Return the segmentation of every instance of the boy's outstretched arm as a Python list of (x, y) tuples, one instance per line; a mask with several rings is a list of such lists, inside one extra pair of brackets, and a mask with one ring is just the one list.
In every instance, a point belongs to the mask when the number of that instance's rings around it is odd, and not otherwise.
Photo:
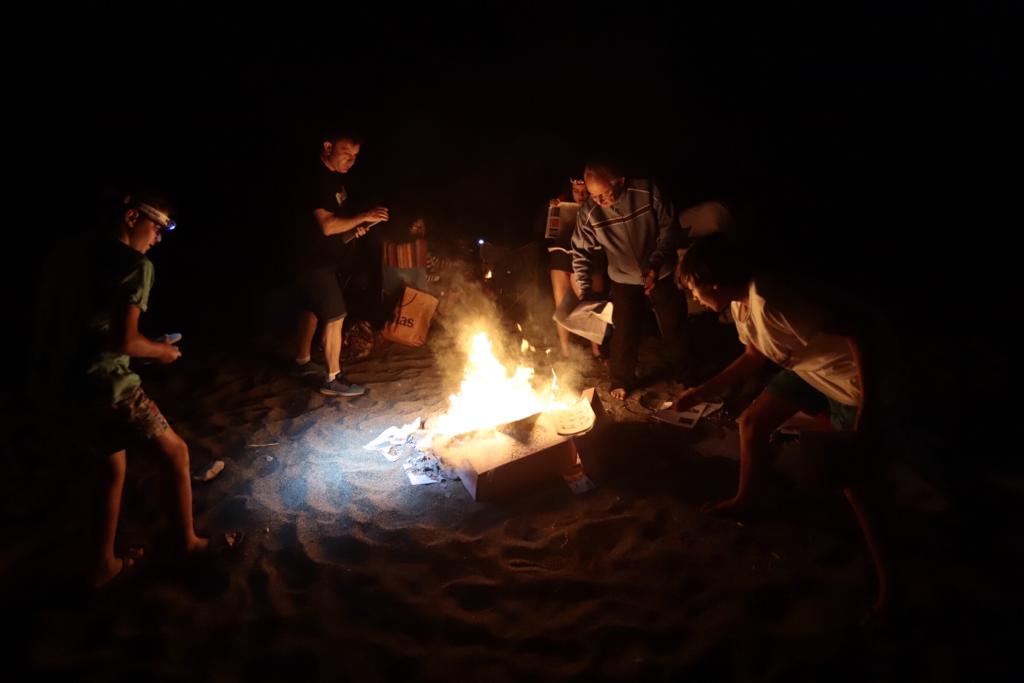
[(744, 352), (726, 368), (710, 379), (699, 386), (689, 389), (679, 396), (674, 406), (676, 411), (684, 411), (692, 406), (719, 395), (732, 386), (744, 380), (762, 367), (767, 359), (757, 348), (748, 343)]

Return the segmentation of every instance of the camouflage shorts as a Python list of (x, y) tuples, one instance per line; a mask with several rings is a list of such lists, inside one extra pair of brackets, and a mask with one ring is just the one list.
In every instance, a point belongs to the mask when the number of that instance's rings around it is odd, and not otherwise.
[(126, 448), (129, 444), (152, 440), (160, 436), (169, 428), (169, 424), (157, 406), (140, 387), (131, 392), (125, 399), (112, 405), (92, 409), (87, 419), (86, 431), (91, 445), (105, 453), (111, 453)]

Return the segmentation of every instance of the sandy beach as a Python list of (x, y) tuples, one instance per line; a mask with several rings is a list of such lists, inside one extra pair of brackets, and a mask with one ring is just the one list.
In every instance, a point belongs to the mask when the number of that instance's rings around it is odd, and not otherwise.
[[(1004, 569), (982, 570), (981, 557), (1019, 562), (1019, 546), (962, 545), (971, 535), (944, 495), (905, 467), (893, 468), (888, 528), (893, 537), (902, 593), (898, 608), (884, 624), (860, 624), (874, 589), (870, 565), (851, 514), (838, 494), (803, 480), (797, 446), (783, 447), (769, 510), (747, 522), (701, 515), (700, 504), (732, 494), (737, 472), (734, 405), (690, 431), (652, 422), (647, 404), (680, 388), (662, 381), (620, 403), (609, 398), (602, 368), (593, 363), (579, 381), (596, 383), (609, 420), (600, 446), (580, 447), (596, 489), (577, 496), (561, 481), (546, 482), (512, 500), (477, 504), (458, 480), (412, 487), (399, 464), (361, 447), (388, 427), (444, 412), (449, 385), (435, 360), (435, 343), (416, 350), (392, 345), (349, 367), (350, 376), (370, 389), (357, 399), (326, 398), (279, 370), (267, 344), (234, 354), (197, 338), (176, 368), (144, 367), (143, 381), (190, 447), (194, 472), (224, 460), (223, 473), (194, 487), (197, 527), (219, 546), (209, 559), (183, 564), (161, 552), (157, 467), (146, 455), (130, 457), (118, 546), (143, 545), (148, 552), (138, 569), (95, 596), (79, 591), (74, 566), (86, 528), (90, 470), (79, 452), (30, 440), (27, 429), (7, 433), (15, 457), (4, 463), (4, 614), (15, 619), (14, 656), (36, 672), (87, 680), (488, 680), (960, 680), (980, 664), (996, 667), (1014, 633), (1003, 626), (1015, 609), (998, 588)], [(223, 535), (242, 531), (245, 539), (229, 548)]]

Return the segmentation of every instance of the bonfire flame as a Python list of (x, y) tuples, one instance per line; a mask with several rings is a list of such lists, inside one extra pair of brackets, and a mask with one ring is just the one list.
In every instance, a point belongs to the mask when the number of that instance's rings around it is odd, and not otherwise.
[(540, 412), (567, 407), (556, 400), (557, 379), (552, 371), (552, 383), (538, 391), (533, 385), (534, 369), (520, 365), (510, 375), (505, 366), (494, 355), (491, 342), (486, 333), (481, 331), (471, 337), (469, 354), (459, 392), (448, 397), (450, 405), (447, 413), (439, 417), (435, 431), (439, 434), (452, 435), (492, 428), (497, 425), (515, 421)]

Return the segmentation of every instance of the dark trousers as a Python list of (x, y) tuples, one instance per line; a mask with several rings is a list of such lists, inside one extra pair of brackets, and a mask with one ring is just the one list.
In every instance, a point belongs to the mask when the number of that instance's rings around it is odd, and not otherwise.
[(682, 293), (674, 285), (672, 277), (665, 277), (658, 281), (648, 298), (644, 293), (642, 285), (630, 285), (611, 282), (611, 296), (613, 304), (613, 332), (611, 342), (611, 388), (634, 389), (636, 382), (635, 374), (639, 348), (642, 318), (647, 305), (653, 308), (660, 330), (664, 355), (669, 361), (676, 376), (682, 376), (689, 368), (689, 341), (686, 331), (687, 323), (686, 304)]

